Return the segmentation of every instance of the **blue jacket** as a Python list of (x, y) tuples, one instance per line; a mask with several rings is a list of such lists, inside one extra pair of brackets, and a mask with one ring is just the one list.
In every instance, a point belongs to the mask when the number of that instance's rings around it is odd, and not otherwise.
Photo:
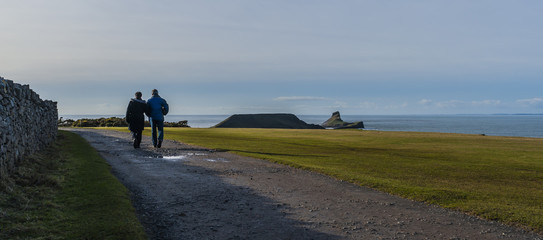
[(147, 100), (147, 104), (149, 111), (148, 116), (153, 120), (165, 121), (164, 120), (164, 115), (168, 114), (169, 108), (169, 107), (166, 101), (158, 95), (153, 95), (152, 97)]

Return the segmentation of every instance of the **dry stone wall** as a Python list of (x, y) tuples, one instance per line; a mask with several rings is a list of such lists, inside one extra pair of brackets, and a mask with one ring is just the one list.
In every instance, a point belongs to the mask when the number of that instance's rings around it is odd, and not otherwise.
[(47, 146), (55, 140), (58, 128), (57, 123), (58, 116), (57, 103), (49, 100), (41, 100), (38, 94), (31, 90), (28, 85), (22, 85), (0, 77), (0, 174), (0, 178), (5, 178), (22, 158), (42, 149)]

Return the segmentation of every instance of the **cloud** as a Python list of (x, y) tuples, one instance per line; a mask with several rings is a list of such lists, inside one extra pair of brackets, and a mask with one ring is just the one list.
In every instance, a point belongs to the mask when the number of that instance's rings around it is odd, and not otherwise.
[(418, 103), (422, 105), (429, 106), (431, 105), (440, 108), (460, 108), (471, 107), (492, 106), (497, 106), (501, 105), (501, 101), (499, 100), (492, 100), (470, 101), (452, 100), (436, 102), (428, 99), (423, 99), (418, 102)]
[(428, 105), (432, 104), (433, 101), (429, 99), (421, 99), (418, 103), (422, 105)]
[(361, 102), (358, 106), (358, 108), (365, 109), (377, 109), (378, 107), (376, 103), (374, 102), (364, 101), (366, 102)]
[(525, 99), (521, 99), (516, 101), (516, 102), (521, 104), (535, 107), (539, 108), (543, 108), (543, 98), (539, 98), (535, 97), (537, 98)]
[(316, 101), (327, 100), (331, 100), (328, 98), (323, 97), (305, 96), (280, 96), (282, 97), (278, 97), (274, 98), (274, 101)]
[(349, 106), (350, 105), (346, 102), (340, 101), (335, 101), (333, 109), (334, 108), (339, 109), (348, 108)]
[(457, 100), (450, 100), (448, 101), (444, 101), (435, 103), (436, 106), (440, 108), (456, 108), (461, 106), (465, 106), (466, 102)]
[(383, 108), (387, 110), (400, 109), (405, 109), (409, 104), (405, 102), (399, 105), (388, 105)]
[(499, 100), (484, 100), (480, 101), (472, 101), (471, 104), (475, 106), (496, 106), (501, 104), (501, 101)]

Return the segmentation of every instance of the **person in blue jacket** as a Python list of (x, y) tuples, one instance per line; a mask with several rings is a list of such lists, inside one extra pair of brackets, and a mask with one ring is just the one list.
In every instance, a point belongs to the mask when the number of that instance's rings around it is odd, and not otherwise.
[(154, 148), (160, 148), (162, 144), (163, 138), (164, 116), (169, 112), (169, 107), (165, 99), (161, 98), (158, 93), (158, 90), (154, 89), (152, 91), (152, 97), (147, 100), (149, 123), (150, 121), (152, 132), (152, 140)]

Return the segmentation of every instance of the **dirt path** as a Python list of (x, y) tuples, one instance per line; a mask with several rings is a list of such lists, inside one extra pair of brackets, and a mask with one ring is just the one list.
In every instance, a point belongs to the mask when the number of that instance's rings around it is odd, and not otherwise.
[(66, 129), (79, 134), (89, 141), (112, 166), (113, 172), (130, 191), (140, 220), (152, 239), (543, 239), (539, 235), (497, 223), (485, 221), (456, 212), (407, 200), (333, 179), (326, 176), (257, 159), (243, 157), (223, 152), (216, 152), (167, 140), (161, 149), (149, 148), (150, 140), (145, 136), (140, 150), (133, 149), (130, 142), (130, 134), (111, 131), (83, 129)]

